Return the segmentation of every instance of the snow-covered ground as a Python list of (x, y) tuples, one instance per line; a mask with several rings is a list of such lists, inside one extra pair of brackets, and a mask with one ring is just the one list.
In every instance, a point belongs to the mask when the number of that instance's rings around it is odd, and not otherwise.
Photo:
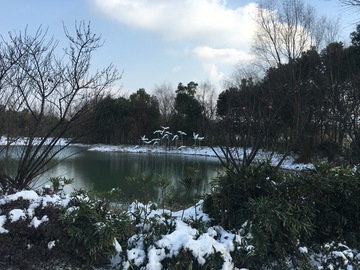
[[(16, 145), (23, 146), (28, 144), (29, 138), (25, 137), (15, 137), (9, 138), (5, 136), (1, 136), (0, 139), (0, 146), (4, 146), (9, 144), (12, 145)], [(61, 138), (57, 141), (56, 145), (66, 145), (68, 142), (68, 140), (66, 139)], [(33, 144), (36, 145), (38, 145), (42, 140), (42, 138), (34, 138)], [(48, 138), (45, 142), (45, 144), (49, 144), (51, 142), (52, 138)]]
[[(137, 227), (144, 227), (142, 223), (154, 219), (158, 219), (157, 223), (165, 223), (164, 217), (164, 213), (172, 217), (172, 221), (175, 225), (175, 230), (168, 234), (164, 235), (157, 241), (156, 246), (152, 246), (146, 251), (144, 251), (141, 243), (145, 234), (131, 236), (129, 242), (131, 247), (127, 250), (123, 250), (118, 241), (114, 238), (114, 249), (119, 253), (111, 261), (112, 265), (122, 265), (120, 269), (128, 269), (131, 263), (141, 267), (147, 260), (146, 269), (151, 270), (158, 270), (162, 269), (161, 261), (167, 258), (175, 257), (183, 249), (189, 250), (202, 266), (206, 261), (206, 257), (216, 252), (220, 252), (224, 260), (223, 269), (234, 269), (230, 252), (235, 250), (234, 242), (239, 243), (242, 241), (240, 236), (226, 231), (218, 226), (208, 228), (207, 232), (203, 233), (199, 236), (199, 231), (191, 227), (186, 221), (192, 219), (202, 219), (203, 222), (209, 221), (209, 217), (202, 211), (202, 200), (197, 205), (187, 209), (175, 212), (163, 209), (158, 209), (154, 210), (154, 207), (135, 202), (130, 205), (127, 211), (130, 217), (134, 213), (140, 211), (142, 218)], [(67, 207), (70, 200), (70, 195), (47, 195), (41, 196), (32, 190), (24, 190), (13, 194), (4, 196), (0, 198), (0, 206), (1, 206), (21, 198), (30, 202), (28, 209), (12, 209), (8, 215), (0, 215), (0, 234), (10, 233), (5, 224), (16, 222), (23, 220), (30, 220), (28, 226), (37, 229), (40, 225), (44, 227), (49, 220), (47, 216), (38, 216), (34, 215), (36, 207), (43, 208), (49, 204)], [(121, 252), (126, 252), (128, 260), (121, 261), (119, 256)], [(50, 250), (56, 243), (57, 239), (53, 239), (47, 245)], [(165, 255), (165, 249), (169, 251)], [(72, 211), (70, 207), (68, 211)]]
[[(202, 201), (187, 209), (175, 212), (136, 202), (132, 203), (126, 211), (131, 218), (135, 212), (140, 215), (136, 228), (144, 228), (128, 239), (129, 247), (125, 250), (114, 238), (114, 250), (118, 254), (111, 259), (111, 265), (117, 269), (131, 269), (134, 265), (142, 269), (153, 270), (163, 270), (162, 262), (167, 259), (175, 259), (181, 251), (188, 250), (201, 266), (213, 255), (218, 254), (223, 258), (222, 270), (241, 270), (233, 265), (232, 252), (237, 251), (244, 254), (253, 252), (254, 247), (247, 244), (247, 240), (251, 238), (251, 235), (245, 235), (240, 227), (238, 231), (227, 231), (219, 226), (209, 226), (201, 231), (191, 226), (191, 221), (200, 219), (206, 223), (210, 218), (202, 211)], [(0, 198), (0, 207), (7, 203), (11, 203), (19, 198), (29, 201), (29, 207), (25, 209), (12, 209), (8, 215), (0, 214), (0, 234), (10, 233), (5, 224), (29, 220), (28, 226), (36, 229), (40, 226), (45, 226), (50, 219), (46, 216), (36, 216), (34, 210), (38, 207), (42, 208), (49, 204), (67, 207), (71, 197), (65, 194), (41, 195), (31, 190), (17, 192), (10, 195), (5, 195)], [(329, 243), (327, 248), (334, 250), (326, 255), (312, 252), (308, 247), (299, 245), (298, 252), (309, 255), (310, 260), (315, 269), (339, 269), (354, 270), (353, 264), (360, 261), (360, 253), (341, 244)], [(170, 223), (174, 224), (174, 228), (171, 232), (161, 235), (159, 239), (155, 240), (154, 244), (145, 249), (143, 243), (150, 234), (151, 226)], [(49, 250), (55, 246), (59, 239), (53, 239), (46, 244)], [(338, 268), (339, 264), (344, 267)], [(67, 211), (72, 211), (70, 207)], [(153, 225), (149, 223), (151, 219)]]

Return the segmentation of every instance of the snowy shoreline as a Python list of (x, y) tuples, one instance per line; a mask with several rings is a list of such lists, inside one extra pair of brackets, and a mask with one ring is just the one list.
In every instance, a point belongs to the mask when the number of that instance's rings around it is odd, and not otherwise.
[[(214, 150), (210, 147), (205, 146), (197, 147), (186, 147), (175, 149), (165, 149), (161, 147), (153, 147), (133, 145), (113, 145), (97, 144), (95, 145), (86, 145), (87, 151), (106, 152), (138, 153), (170, 154), (183, 155), (188, 155), (203, 156), (208, 157), (217, 158), (217, 156), (214, 151), (219, 155), (220, 157), (224, 157), (220, 147), (214, 147)], [(281, 166), (282, 169), (291, 170), (299, 170), (310, 169), (314, 168), (313, 164), (307, 163), (295, 163), (295, 158), (289, 155), (284, 161)], [(271, 153), (266, 151), (259, 151), (256, 157), (255, 161), (262, 161), (266, 160), (270, 157)], [(283, 156), (280, 154), (273, 154), (271, 158), (271, 164), (276, 165)], [(238, 153), (242, 153), (243, 149), (238, 149)], [(77, 146), (81, 146), (86, 146), (81, 144)]]
[[(166, 149), (166, 148), (159, 146), (154, 147), (146, 145), (142, 146), (136, 145), (117, 145), (95, 144), (70, 144), (69, 146), (84, 148), (86, 151), (103, 152), (111, 152), (134, 153), (172, 154), (177, 155), (188, 155), (218, 158), (215, 152), (215, 150), (219, 157), (224, 157), (220, 147), (214, 147), (214, 151), (211, 147), (205, 146), (184, 146), (177, 148)], [(314, 168), (313, 164), (307, 163), (295, 163), (295, 159), (293, 156), (289, 156), (282, 162), (281, 168), (287, 170), (302, 170)], [(260, 162), (271, 158), (271, 163), (276, 166), (282, 158), (282, 155), (276, 153), (272, 155), (271, 152), (265, 151), (259, 151), (256, 156), (255, 160)], [(10, 144), (15, 145), (23, 146), (27, 144), (27, 138), (20, 137), (12, 140)], [(5, 146), (9, 143), (5, 136), (0, 136), (0, 145)], [(64, 146), (68, 143), (68, 139), (59, 139), (56, 145)], [(239, 148), (232, 151), (236, 151), (241, 154), (233, 156), (239, 156), (240, 160), (242, 157), (243, 149)], [(42, 140), (34, 138), (34, 144), (37, 144)], [(47, 140), (50, 141), (51, 137)]]

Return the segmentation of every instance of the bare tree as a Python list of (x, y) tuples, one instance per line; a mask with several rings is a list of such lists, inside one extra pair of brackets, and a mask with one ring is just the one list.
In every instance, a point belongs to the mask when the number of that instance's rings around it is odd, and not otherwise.
[[(90, 25), (83, 22), (75, 25), (75, 34), (71, 35), (64, 25), (64, 31), (70, 46), (64, 49), (61, 56), (57, 55), (58, 42), (51, 38), (47, 40), (47, 32), (40, 27), (34, 35), (30, 35), (27, 31), (16, 33), (9, 33), (8, 39), (2, 38), (0, 55), (5, 67), (0, 84), (0, 97), (6, 97), (1, 104), (5, 112), (11, 112), (18, 113), (23, 110), (28, 119), (22, 135), (27, 137), (25, 145), (19, 153), (19, 161), (14, 172), (9, 167), (9, 154), (14, 154), (11, 148), (21, 134), (17, 128), (10, 130), (8, 125), (1, 132), (8, 135), (8, 144), (6, 148), (6, 155), (1, 161), (0, 187), (5, 190), (26, 188), (35, 181), (38, 176), (42, 174), (50, 161), (61, 151), (79, 137), (70, 138), (65, 144), (59, 145), (60, 140), (77, 126), (90, 121), (89, 113), (92, 109), (92, 103), (103, 96), (121, 76), (117, 69), (112, 65), (91, 74), (90, 62), (93, 52), (102, 46), (101, 37), (91, 32)], [(8, 118), (9, 123), (15, 119)]]
[(162, 84), (158, 85), (156, 85), (154, 90), (154, 94), (157, 98), (159, 102), (159, 108), (162, 119), (164, 125), (168, 125), (169, 122), (174, 113), (175, 107), (175, 91), (172, 86), (169, 82), (163, 82)]
[(266, 64), (266, 68), (283, 64), (300, 57), (303, 52), (310, 49), (315, 46), (316, 47), (323, 45), (324, 39), (336, 36), (339, 22), (323, 18), (318, 19), (314, 8), (310, 6), (306, 6), (302, 0), (261, 0), (259, 4), (258, 14), (256, 18), (257, 27), (257, 31), (254, 37), (252, 48), (253, 52)]
[(312, 38), (314, 46), (317, 50), (324, 49), (328, 44), (332, 43), (338, 39), (339, 35), (340, 24), (340, 20), (339, 17), (335, 18), (330, 18), (325, 16), (321, 16), (317, 21), (317, 26), (313, 29), (312, 34)]
[(340, 3), (351, 6), (360, 6), (360, 0), (338, 0)]
[(199, 84), (198, 89), (197, 87), (196, 97), (199, 102), (203, 108), (203, 114), (205, 118), (210, 120), (214, 119), (216, 111), (216, 101), (217, 97), (215, 88), (209, 81), (205, 81), (205, 82)]

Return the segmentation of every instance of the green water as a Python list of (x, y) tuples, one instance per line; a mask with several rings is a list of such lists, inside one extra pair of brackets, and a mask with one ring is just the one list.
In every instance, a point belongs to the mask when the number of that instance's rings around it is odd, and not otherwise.
[[(195, 156), (159, 154), (139, 153), (95, 152), (87, 151), (76, 153), (79, 149), (75, 148), (68, 148), (62, 156), (77, 153), (64, 160), (59, 159), (57, 164), (43, 176), (40, 182), (44, 182), (51, 176), (57, 176), (70, 178), (74, 178), (74, 184), (66, 189), (68, 191), (75, 189), (82, 188), (88, 190), (92, 188), (98, 191), (108, 191), (114, 188), (120, 188), (127, 198), (138, 199), (144, 199), (144, 195), (149, 199), (159, 199), (161, 195), (160, 189), (157, 184), (160, 176), (164, 177), (170, 180), (170, 185), (164, 190), (168, 193), (183, 194), (185, 189), (183, 182), (185, 178), (192, 178), (194, 183), (187, 192), (193, 194), (202, 194), (209, 191), (211, 180), (215, 178), (218, 172), (221, 168), (219, 161), (215, 158)], [(127, 180), (130, 177), (139, 177), (142, 176), (148, 177), (152, 182), (144, 184), (139, 182), (135, 183)], [(146, 194), (142, 191), (146, 188)]]

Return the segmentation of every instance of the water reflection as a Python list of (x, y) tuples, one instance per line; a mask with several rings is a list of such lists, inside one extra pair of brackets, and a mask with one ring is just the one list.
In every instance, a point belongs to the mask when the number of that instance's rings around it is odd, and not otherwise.
[[(167, 192), (171, 191), (177, 193), (183, 190), (182, 180), (190, 173), (192, 177), (201, 179), (197, 187), (194, 186), (191, 192), (205, 193), (209, 191), (209, 182), (217, 176), (217, 172), (222, 168), (216, 158), (203, 157), (199, 156), (188, 156), (161, 154), (154, 154), (122, 153), (110, 152), (108, 153), (83, 151), (71, 156), (71, 157), (58, 163), (42, 177), (41, 182), (45, 181), (50, 177), (57, 176), (71, 178), (75, 180), (73, 187), (67, 191), (77, 188), (89, 189), (93, 188), (98, 191), (108, 191), (114, 188), (120, 188), (127, 197), (138, 199), (143, 199), (138, 196), (145, 196), (138, 191), (144, 186), (125, 180), (129, 177), (149, 176), (152, 182), (147, 191), (148, 198), (154, 199), (158, 199), (160, 195), (160, 190), (155, 183), (161, 175), (172, 182), (166, 190)], [(74, 154), (78, 149), (69, 147), (68, 152)]]

